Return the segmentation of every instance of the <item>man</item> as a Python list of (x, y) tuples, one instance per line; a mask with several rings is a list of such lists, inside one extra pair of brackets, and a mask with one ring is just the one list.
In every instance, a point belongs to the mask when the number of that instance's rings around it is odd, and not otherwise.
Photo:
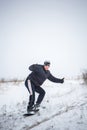
[[(28, 112), (33, 110), (34, 109), (38, 108), (40, 105), (45, 95), (45, 92), (43, 88), (41, 88), (41, 86), (44, 82), (47, 78), (48, 79), (53, 82), (58, 83), (62, 83), (64, 82), (64, 78), (60, 79), (57, 78), (52, 75), (49, 70), (50, 64), (50, 62), (49, 61), (45, 61), (44, 64), (45, 65), (34, 64), (29, 67), (29, 70), (32, 71), (27, 78), (25, 82), (25, 86), (26, 86), (30, 94), (29, 97), (29, 104), (28, 102), (27, 110)], [(35, 92), (37, 92), (39, 94), (37, 100), (35, 105)]]

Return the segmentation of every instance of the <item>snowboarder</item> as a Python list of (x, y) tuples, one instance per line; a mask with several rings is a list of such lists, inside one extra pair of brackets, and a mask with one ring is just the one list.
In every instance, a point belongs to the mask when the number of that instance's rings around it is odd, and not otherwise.
[[(26, 80), (25, 81), (25, 85), (27, 88), (30, 94), (29, 95), (29, 102), (27, 108), (27, 112), (28, 112), (38, 109), (38, 108), (40, 105), (45, 95), (45, 91), (44, 90), (41, 86), (46, 79), (48, 79), (53, 82), (58, 83), (62, 83), (64, 82), (64, 78), (60, 79), (55, 77), (51, 74), (49, 70), (50, 64), (50, 62), (49, 61), (45, 61), (44, 64), (45, 65), (34, 64), (29, 67), (29, 70), (32, 71), (28, 76)], [(35, 105), (35, 92), (37, 92), (39, 94), (37, 100)]]

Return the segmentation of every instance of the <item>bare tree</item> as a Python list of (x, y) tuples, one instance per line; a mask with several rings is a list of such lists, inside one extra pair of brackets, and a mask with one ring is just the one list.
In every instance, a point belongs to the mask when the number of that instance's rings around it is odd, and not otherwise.
[(82, 78), (83, 78), (85, 84), (87, 85), (87, 70), (84, 70), (82, 74)]

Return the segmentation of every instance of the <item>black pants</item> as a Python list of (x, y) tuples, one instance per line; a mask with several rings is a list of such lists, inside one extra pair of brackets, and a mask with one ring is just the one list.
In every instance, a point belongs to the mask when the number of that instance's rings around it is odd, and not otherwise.
[(43, 89), (39, 86), (33, 85), (35, 84), (31, 82), (33, 81), (27, 80), (25, 82), (25, 86), (27, 87), (29, 94), (30, 92), (29, 99), (29, 104), (30, 106), (34, 105), (35, 101), (35, 92), (37, 92), (39, 94), (37, 99), (36, 103), (39, 104), (41, 103), (45, 95), (45, 93), (44, 89)]

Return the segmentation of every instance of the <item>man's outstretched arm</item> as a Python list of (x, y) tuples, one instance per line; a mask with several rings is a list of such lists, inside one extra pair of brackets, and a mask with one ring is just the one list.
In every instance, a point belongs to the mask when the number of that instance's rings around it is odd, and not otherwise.
[(57, 83), (64, 83), (64, 78), (61, 79), (54, 77), (51, 73), (48, 78), (50, 81)]

